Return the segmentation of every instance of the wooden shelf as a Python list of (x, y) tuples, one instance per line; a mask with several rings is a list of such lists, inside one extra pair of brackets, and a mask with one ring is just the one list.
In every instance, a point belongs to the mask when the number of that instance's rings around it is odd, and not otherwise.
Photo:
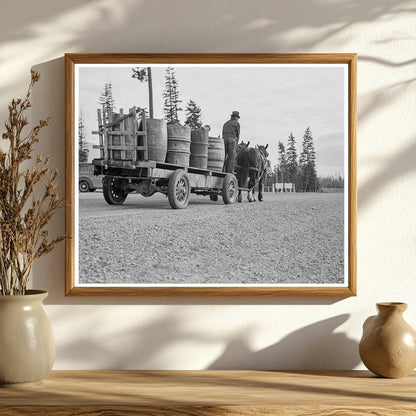
[(365, 371), (304, 371), (300, 372), (278, 371), (53, 371), (41, 386), (26, 388), (0, 389), (0, 415), (52, 415), (56, 416), (97, 415), (144, 415), (149, 416), (194, 415), (200, 416), (217, 415), (260, 416), (264, 415), (309, 416), (341, 415), (346, 416), (379, 415), (394, 416), (416, 415), (416, 372), (403, 379), (380, 379)]

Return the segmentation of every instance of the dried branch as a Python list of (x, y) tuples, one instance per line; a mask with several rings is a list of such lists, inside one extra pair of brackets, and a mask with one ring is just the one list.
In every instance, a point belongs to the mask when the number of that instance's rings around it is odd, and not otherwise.
[(20, 295), (24, 294), (28, 285), (32, 266), (35, 260), (51, 252), (56, 244), (64, 240), (66, 236), (51, 238), (49, 231), (46, 227), (57, 209), (63, 205), (63, 199), (59, 198), (56, 191), (58, 171), (52, 171), (49, 167), (49, 157), (44, 158), (38, 155), (31, 168), (23, 169), (22, 164), (32, 159), (33, 147), (39, 140), (39, 132), (50, 123), (50, 119), (41, 120), (24, 136), (24, 131), (28, 124), (27, 119), (24, 114), (27, 109), (31, 107), (30, 99), (33, 86), (40, 78), (40, 74), (32, 70), (31, 79), (26, 96), (22, 99), (12, 100), (9, 106), (9, 116), (5, 124), (5, 132), (1, 135), (2, 139), (8, 141), (8, 151), (0, 151), (0, 295)]

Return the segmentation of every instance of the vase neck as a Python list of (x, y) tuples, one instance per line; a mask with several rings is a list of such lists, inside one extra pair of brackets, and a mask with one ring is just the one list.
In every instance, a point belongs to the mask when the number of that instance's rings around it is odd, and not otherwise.
[(379, 312), (380, 315), (387, 316), (394, 314), (398, 314), (401, 315), (407, 309), (407, 305), (406, 303), (394, 302), (385, 302), (383, 303), (377, 303), (377, 308)]

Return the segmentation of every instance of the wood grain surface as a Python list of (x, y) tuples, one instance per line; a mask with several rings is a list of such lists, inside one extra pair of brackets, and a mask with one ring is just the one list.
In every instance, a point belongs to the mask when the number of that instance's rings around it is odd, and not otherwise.
[(298, 416), (321, 415), (377, 415), (416, 415), (416, 373), (402, 379), (388, 379), (378, 378), (365, 371), (318, 371), (296, 372), (266, 371), (53, 371), (40, 387), (0, 389), (0, 415), (144, 415), (193, 415), (197, 416), (216, 415), (237, 415), (241, 416), (276, 415)]

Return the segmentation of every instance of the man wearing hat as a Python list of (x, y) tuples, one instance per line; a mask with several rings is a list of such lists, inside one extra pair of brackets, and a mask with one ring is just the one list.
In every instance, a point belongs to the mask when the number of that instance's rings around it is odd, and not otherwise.
[(237, 111), (233, 111), (230, 119), (223, 126), (222, 136), (224, 141), (225, 155), (225, 172), (230, 173), (234, 172), (235, 159), (236, 153), (236, 149), (239, 139), (240, 135), (239, 112)]

